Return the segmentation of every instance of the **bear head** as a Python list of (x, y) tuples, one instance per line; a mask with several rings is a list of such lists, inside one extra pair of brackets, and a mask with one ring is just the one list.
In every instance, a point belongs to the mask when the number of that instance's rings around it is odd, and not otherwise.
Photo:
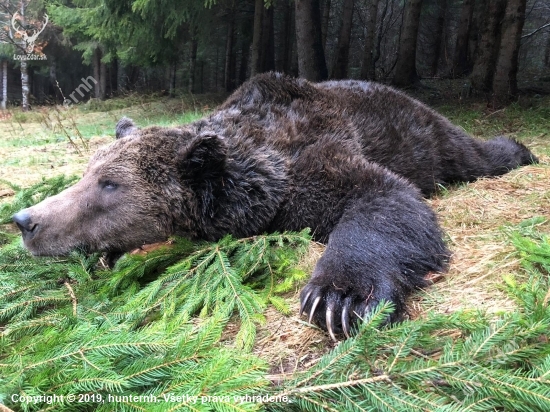
[(88, 252), (102, 251), (114, 254), (125, 252), (149, 243), (163, 241), (170, 235), (175, 233), (197, 237), (198, 206), (204, 207), (204, 203), (197, 200), (201, 185), (209, 185), (224, 168), (227, 148), (223, 138), (209, 132), (193, 133), (190, 129), (180, 128), (152, 127), (139, 130), (130, 119), (122, 118), (116, 128), (117, 140), (96, 152), (90, 160), (82, 179), (78, 183), (62, 192), (15, 214), (13, 218), (22, 233), (24, 244), (33, 255), (52, 256), (65, 255), (76, 249)]

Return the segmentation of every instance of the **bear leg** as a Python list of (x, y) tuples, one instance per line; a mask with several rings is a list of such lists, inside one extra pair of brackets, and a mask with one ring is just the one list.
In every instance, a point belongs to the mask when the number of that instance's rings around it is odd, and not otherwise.
[(316, 265), (310, 281), (301, 292), (301, 313), (308, 313), (310, 322), (314, 322), (328, 331), (332, 339), (336, 340), (335, 333), (343, 332), (349, 338), (351, 326), (357, 319), (369, 314), (381, 300), (392, 302), (396, 308), (387, 321), (392, 322), (398, 321), (405, 310), (405, 298), (412, 292), (427, 285), (425, 278), (428, 273), (445, 271), (450, 254), (445, 245), (434, 213), (423, 200), (418, 190), (407, 182), (385, 169), (379, 168), (383, 176), (375, 176), (362, 192), (350, 200), (341, 218), (330, 234), (325, 252)]
[(491, 168), (491, 175), (496, 176), (504, 174), (520, 166), (538, 163), (538, 158), (532, 154), (526, 146), (514, 140), (503, 136), (499, 136), (482, 143), (483, 151)]

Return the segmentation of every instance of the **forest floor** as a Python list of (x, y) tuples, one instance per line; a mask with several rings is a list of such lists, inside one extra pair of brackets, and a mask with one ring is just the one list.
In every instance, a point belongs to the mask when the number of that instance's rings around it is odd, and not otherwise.
[[(519, 259), (508, 237), (509, 228), (523, 225), (527, 229), (536, 226), (539, 231), (550, 233), (550, 97), (529, 97), (499, 111), (489, 111), (484, 103), (458, 99), (435, 99), (421, 95), (435, 108), (471, 134), (481, 138), (503, 135), (511, 136), (526, 144), (540, 158), (540, 164), (521, 168), (496, 179), (487, 179), (442, 190), (440, 194), (427, 200), (436, 211), (446, 234), (446, 240), (454, 255), (447, 276), (437, 279), (432, 287), (415, 295), (409, 304), (410, 317), (420, 317), (431, 311), (450, 313), (462, 309), (500, 313), (513, 307), (514, 303), (502, 290), (503, 277), (511, 273), (520, 278)], [(5, 181), (24, 187), (40, 181), (42, 177), (51, 177), (61, 175), (81, 175), (91, 154), (99, 147), (113, 140), (115, 124), (121, 116), (132, 117), (140, 127), (152, 124), (175, 125), (193, 121), (213, 109), (219, 100), (216, 96), (185, 97), (177, 99), (153, 97), (130, 96), (102, 102), (93, 101), (67, 109), (46, 107), (26, 113), (14, 110), (0, 116), (0, 203), (10, 201), (14, 193)], [(268, 309), (266, 325), (260, 327), (254, 352), (270, 362), (272, 380), (277, 381), (293, 371), (306, 369), (333, 345), (327, 335), (298, 317), (298, 292), (286, 296), (294, 315), (285, 317), (273, 308)], [(310, 272), (325, 246), (312, 242), (309, 252), (301, 264)], [(14, 230), (9, 224), (1, 229)]]

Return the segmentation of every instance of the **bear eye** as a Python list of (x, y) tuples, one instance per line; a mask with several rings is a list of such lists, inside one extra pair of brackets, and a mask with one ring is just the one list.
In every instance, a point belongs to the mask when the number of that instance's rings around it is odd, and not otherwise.
[(118, 188), (118, 184), (117, 183), (110, 180), (100, 181), (100, 187), (105, 190), (109, 191), (113, 191), (117, 189)]

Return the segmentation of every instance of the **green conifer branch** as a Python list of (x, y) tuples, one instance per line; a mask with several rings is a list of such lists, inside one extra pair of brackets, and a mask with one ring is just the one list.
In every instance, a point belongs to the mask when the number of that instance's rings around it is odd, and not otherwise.
[(56, 194), (73, 184), (79, 179), (75, 176), (67, 177), (63, 175), (48, 179), (44, 178), (39, 182), (28, 188), (23, 188), (3, 179), (0, 179), (1, 182), (7, 185), (17, 193), (14, 199), (11, 203), (4, 203), (0, 205), (0, 224), (11, 222), (11, 216), (20, 210), (31, 206), (42, 201), (48, 197)]
[[(523, 224), (517, 229), (509, 232), (529, 279), (521, 283), (512, 275), (505, 277), (504, 289), (517, 301), (518, 310), (491, 316), (482, 312), (467, 311), (446, 315), (437, 313), (390, 327), (381, 327), (391, 307), (383, 304), (359, 326), (354, 337), (342, 342), (314, 366), (283, 383), (283, 387), (270, 387), (266, 378), (267, 364), (246, 351), (254, 343), (256, 329), (269, 302), (283, 312), (289, 306), (279, 293), (294, 289), (306, 274), (292, 267), (309, 243), (307, 232), (273, 234), (242, 239), (225, 238), (216, 243), (194, 243), (181, 239), (172, 239), (172, 244), (144, 255), (126, 255), (110, 271), (97, 266), (99, 256), (74, 255), (61, 259), (34, 259), (22, 248), (18, 237), (0, 232), (0, 403), (8, 403), (12, 394), (85, 393), (169, 396), (174, 393), (195, 396), (238, 396), (267, 394), (288, 396), (291, 404), (222, 401), (205, 405), (174, 399), (159, 403), (119, 401), (116, 410), (228, 410), (237, 411), (270, 410), (354, 411), (375, 410), (477, 411), (494, 410), (525, 411), (550, 410), (550, 344), (547, 338), (550, 328), (549, 289), (550, 246), (548, 237)], [(72, 411), (75, 404), (6, 404), (10, 409)], [(221, 342), (228, 319), (240, 321), (239, 330), (232, 343)], [(86, 410), (111, 411), (114, 405), (89, 402), (79, 405)], [(29, 192), (24, 197), (28, 203), (40, 197)], [(47, 183), (51, 187), (63, 187), (62, 181)]]

